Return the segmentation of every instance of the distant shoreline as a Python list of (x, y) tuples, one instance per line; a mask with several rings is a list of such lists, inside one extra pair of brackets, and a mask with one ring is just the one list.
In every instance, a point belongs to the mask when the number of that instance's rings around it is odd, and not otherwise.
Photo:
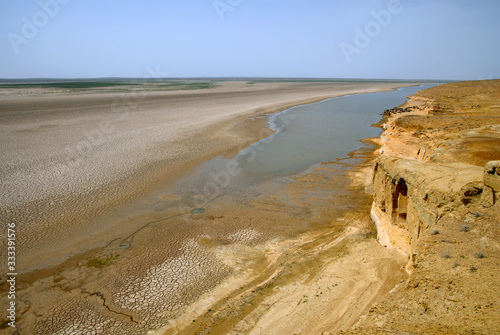
[(295, 83), (337, 83), (341, 82), (354, 83), (445, 83), (458, 82), (453, 80), (403, 79), (367, 79), (345, 78), (272, 78), (250, 77), (233, 78), (217, 77), (158, 77), (132, 78), (110, 77), (105, 77), (101, 78), (18, 78), (0, 78), (0, 89), (5, 88), (14, 88), (14, 86), (25, 88), (36, 88), (40, 86), (53, 87), (63, 86), (69, 84), (76, 86), (81, 85), (82, 88), (105, 86), (121, 85), (132, 85), (148, 83), (150, 84), (176, 82), (192, 82), (201, 81), (209, 83), (226, 82), (272, 83), (282, 83), (286, 82)]

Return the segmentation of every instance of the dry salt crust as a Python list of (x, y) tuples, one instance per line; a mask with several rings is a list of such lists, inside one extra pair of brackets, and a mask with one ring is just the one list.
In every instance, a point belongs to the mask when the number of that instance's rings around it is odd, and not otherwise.
[[(128, 225), (107, 226), (105, 220), (97, 227), (91, 218), (105, 213), (106, 208), (131, 200), (158, 187), (200, 161), (218, 154), (243, 147), (258, 138), (255, 134), (263, 125), (262, 121), (249, 128), (245, 119), (296, 104), (320, 100), (330, 96), (388, 89), (404, 85), (386, 84), (308, 84), (286, 83), (266, 84), (226, 83), (215, 89), (186, 92), (150, 93), (121, 120), (119, 112), (109, 107), (118, 96), (102, 95), (61, 95), (31, 97), (0, 97), (1, 149), (2, 202), (8, 205), (2, 209), (2, 217), (18, 223), (19, 258), (24, 266), (18, 270), (29, 278), (19, 288), (20, 331), (48, 334), (77, 334), (92, 331), (109, 334), (142, 333), (160, 328), (182, 313), (201, 296), (220, 285), (225, 277), (248, 268), (255, 268), (255, 276), (260, 274), (259, 260), (270, 262), (261, 244), (273, 238), (287, 245), (285, 231), (292, 230), (291, 236), (305, 230), (320, 217), (331, 217), (330, 209), (323, 206), (320, 215), (313, 215), (314, 209), (302, 210), (325, 199), (304, 202), (298, 195), (293, 204), (283, 205), (281, 200), (295, 193), (286, 192), (275, 198), (257, 201), (266, 191), (252, 190), (242, 198), (256, 199), (251, 208), (224, 209), (227, 204), (213, 204), (213, 213), (192, 215), (187, 222), (177, 218), (168, 223), (146, 227), (136, 239), (132, 250), (124, 252), (114, 240), (128, 235)], [(71, 256), (108, 244), (104, 251), (123, 253), (110, 267), (96, 268), (85, 266), (85, 261), (45, 273), (28, 271), (59, 263)], [(66, 146), (75, 148), (85, 137), (85, 132), (97, 129), (106, 121), (112, 123), (114, 129), (67, 173), (64, 167)], [(148, 214), (143, 216), (146, 222), (157, 217)], [(325, 187), (335, 188), (334, 178)], [(258, 219), (252, 219), (256, 210), (260, 213)]]

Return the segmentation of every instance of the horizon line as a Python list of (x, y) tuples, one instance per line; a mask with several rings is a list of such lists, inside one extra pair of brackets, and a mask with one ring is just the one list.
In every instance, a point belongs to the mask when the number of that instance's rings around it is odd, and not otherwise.
[(236, 76), (196, 76), (174, 77), (130, 77), (111, 76), (107, 77), (43, 77), (9, 78), (0, 78), (0, 81), (90, 81), (97, 80), (95, 81), (104, 80), (142, 80), (146, 79), (167, 80), (172, 80), (187, 79), (192, 80), (196, 79), (217, 80), (313, 80), (324, 81), (347, 80), (383, 81), (405, 81), (428, 82), (446, 82), (469, 81), (479, 81), (482, 79), (418, 79), (410, 78), (406, 79), (384, 78), (361, 78), (313, 77), (287, 77), (257, 76), (253, 77), (243, 76), (240, 77)]

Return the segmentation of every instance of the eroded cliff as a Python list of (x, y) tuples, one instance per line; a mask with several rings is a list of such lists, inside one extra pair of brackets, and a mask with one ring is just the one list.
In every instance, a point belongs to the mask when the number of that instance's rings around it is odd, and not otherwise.
[(500, 300), (500, 279), (498, 275), (500, 252), (500, 80), (452, 83), (419, 92), (401, 107), (386, 111), (382, 126), (384, 131), (379, 140), (379, 157), (373, 162), (373, 201), (371, 216), (377, 228), (379, 242), (386, 247), (396, 249), (408, 257), (407, 270), (411, 275), (359, 320), (355, 328), (347, 333), (377, 333), (381, 331), (408, 331), (412, 334), (429, 333), (483, 333), (488, 334), (500, 332), (500, 313), (497, 305)]

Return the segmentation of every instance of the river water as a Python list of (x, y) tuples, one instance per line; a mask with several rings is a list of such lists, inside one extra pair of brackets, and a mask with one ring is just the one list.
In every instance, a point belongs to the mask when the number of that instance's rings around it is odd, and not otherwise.
[(328, 99), (317, 103), (294, 107), (277, 114), (268, 116), (269, 126), (275, 133), (244, 149), (234, 159), (217, 158), (203, 164), (194, 171), (189, 178), (185, 178), (177, 185), (179, 190), (183, 190), (183, 208), (197, 208), (202, 207), (217, 198), (256, 184), (276, 178), (298, 174), (317, 164), (337, 160), (364, 146), (360, 140), (380, 136), (381, 128), (371, 126), (380, 121), (382, 113), (386, 110), (403, 104), (408, 96), (433, 85), (420, 85), (418, 86), (401, 88), (395, 91), (351, 95)]
[[(432, 85), (402, 88), (394, 91), (366, 94), (357, 94), (329, 99), (318, 103), (295, 107), (270, 117), (270, 127), (279, 131), (276, 134), (257, 143), (246, 149), (236, 158), (240, 163), (245, 173), (261, 179), (268, 179), (273, 177), (298, 173), (314, 164), (330, 161), (345, 156), (350, 152), (361, 147), (360, 140), (379, 136), (382, 129), (370, 126), (380, 121), (380, 115), (384, 110), (398, 106), (405, 102), (406, 97)], [(252, 148), (259, 149), (254, 157), (247, 159), (248, 153)]]
[(268, 115), (269, 136), (242, 150), (232, 159), (218, 157), (202, 164), (174, 183), (160, 189), (121, 210), (127, 217), (133, 217), (140, 213), (165, 213), (166, 220), (171, 216), (166, 213), (186, 214), (191, 213), (202, 213), (213, 201), (270, 181), (281, 182), (283, 177), (294, 176), (322, 163), (334, 161), (348, 156), (349, 153), (361, 148), (363, 144), (360, 140), (380, 136), (381, 128), (371, 126), (379, 122), (383, 111), (404, 104), (406, 97), (433, 85), (419, 85), (386, 92), (356, 94), (333, 98), (316, 103), (294, 107), (277, 114)]

